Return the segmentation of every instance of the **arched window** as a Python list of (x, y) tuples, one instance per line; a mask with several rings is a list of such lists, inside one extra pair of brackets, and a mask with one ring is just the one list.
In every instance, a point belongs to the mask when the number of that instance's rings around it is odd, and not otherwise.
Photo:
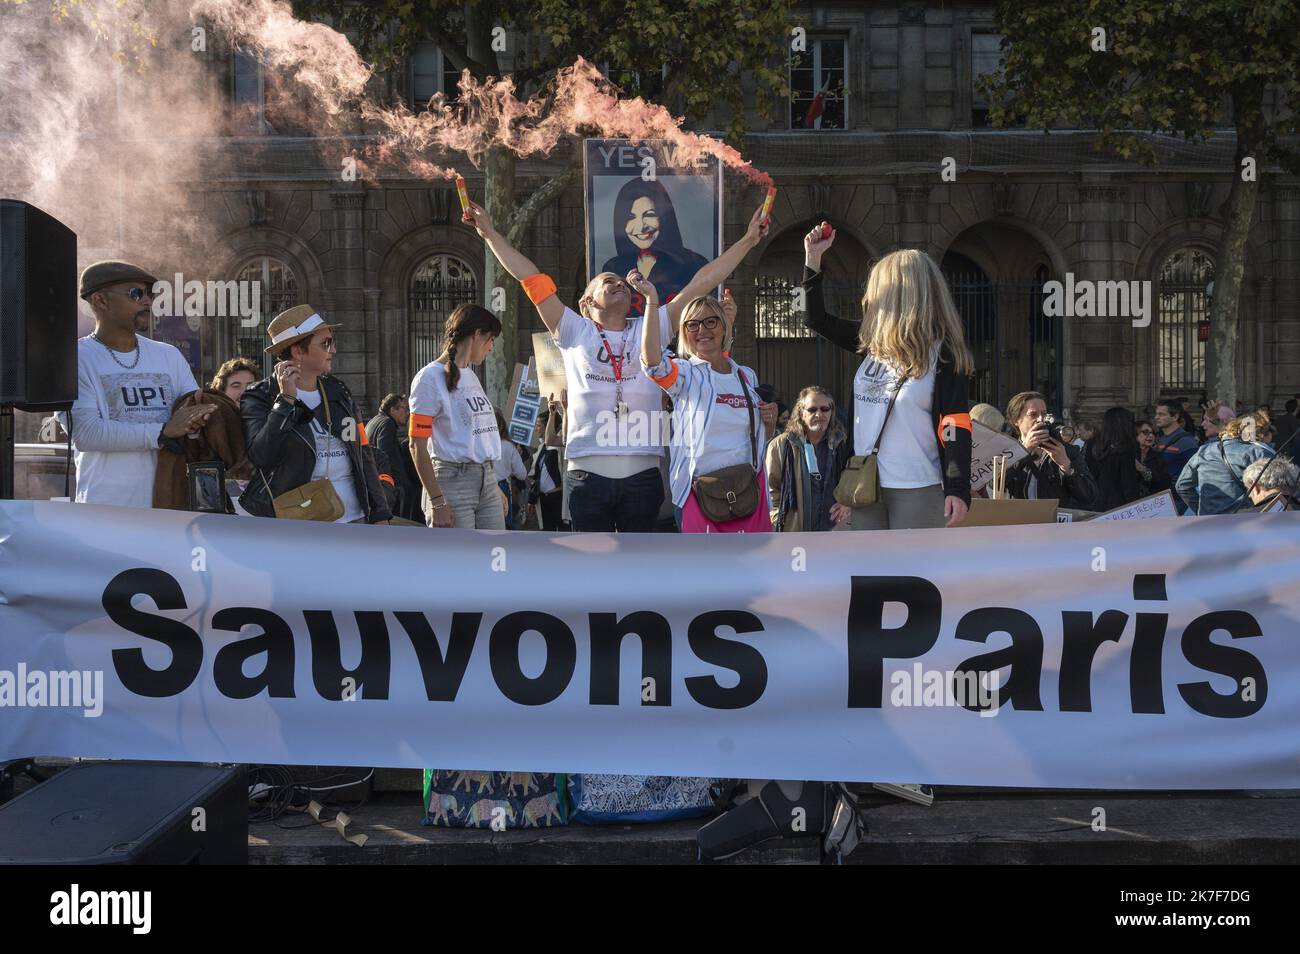
[(412, 378), (416, 371), (435, 359), (441, 352), (446, 321), (452, 310), (461, 303), (480, 303), (480, 295), (475, 274), (467, 263), (451, 255), (439, 254), (426, 259), (413, 273), (408, 294), (409, 364), (407, 378)]
[(1209, 334), (1209, 309), (1215, 272), (1214, 260), (1204, 250), (1185, 246), (1171, 254), (1161, 266), (1159, 276), (1159, 319), (1158, 323), (1160, 387), (1165, 391), (1199, 390), (1205, 387), (1205, 352)]
[(269, 344), (266, 328), (271, 319), (281, 312), (300, 303), (297, 280), (289, 266), (281, 260), (270, 256), (260, 256), (242, 266), (235, 275), (236, 282), (258, 282), (259, 311), (257, 323), (245, 325), (244, 320), (234, 320), (234, 349), (231, 356), (242, 356), (261, 361), (265, 374), (270, 375), (275, 360), (263, 351)]

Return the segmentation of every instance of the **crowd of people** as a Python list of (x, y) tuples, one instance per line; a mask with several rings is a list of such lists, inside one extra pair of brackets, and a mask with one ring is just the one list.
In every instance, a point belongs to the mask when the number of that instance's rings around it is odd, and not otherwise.
[[(515, 445), (473, 369), (490, 354), (503, 327), (495, 314), (474, 303), (461, 304), (448, 316), (442, 353), (416, 373), (407, 392), (388, 394), (365, 425), (348, 386), (332, 370), (337, 326), (307, 303), (278, 314), (266, 328), (275, 369), (263, 378), (260, 363), (243, 357), (226, 362), (202, 391), (177, 349), (143, 336), (155, 278), (129, 262), (98, 262), (82, 272), (80, 294), (95, 314), (95, 331), (78, 342), (79, 397), (64, 421), (75, 455), (78, 502), (185, 509), (185, 468), (218, 460), (233, 490), (231, 508), (256, 517), (491, 530), (531, 527), (582, 532), (735, 533), (959, 527), (971, 506), (973, 421), (1018, 440), (1025, 452), (1007, 471), (1006, 490), (1012, 498), (1057, 499), (1061, 507), (1102, 512), (1168, 489), (1181, 510), (1196, 515), (1228, 513), (1247, 506), (1293, 508), (1300, 471), (1283, 452), (1300, 427), (1295, 399), (1275, 419), (1265, 407), (1239, 411), (1205, 399), (1199, 427), (1181, 401), (1161, 401), (1149, 421), (1120, 406), (1105, 411), (1098, 426), (1056, 422), (1042, 393), (1018, 392), (1004, 409), (968, 404), (973, 361), (950, 290), (931, 256), (910, 248), (885, 255), (871, 270), (857, 319), (827, 311), (820, 265), (836, 234), (823, 222), (804, 236), (807, 328), (861, 360), (843, 411), (827, 388), (810, 383), (786, 411), (773, 390), (730, 354), (739, 311), (732, 296), (710, 297), (765, 235), (769, 224), (755, 211), (741, 240), (699, 268), (668, 303), (640, 270), (596, 274), (571, 308), (558, 298), (556, 283), (506, 240), (481, 206), (471, 203), (466, 218), (531, 300), (563, 356), (567, 388), (549, 397), (536, 422), (536, 447)], [(740, 797), (783, 809), (812, 798), (795, 783), (753, 779)], [(889, 785), (886, 791), (927, 804), (932, 795), (923, 785)]]

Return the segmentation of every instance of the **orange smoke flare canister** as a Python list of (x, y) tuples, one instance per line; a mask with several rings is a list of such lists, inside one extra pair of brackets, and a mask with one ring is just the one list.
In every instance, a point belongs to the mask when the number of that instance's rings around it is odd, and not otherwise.
[(768, 187), (766, 197), (762, 207), (761, 218), (764, 223), (769, 222), (771, 210), (773, 206), (775, 197), (777, 190), (775, 187)]
[(466, 183), (463, 177), (457, 175), (455, 179), (456, 188), (458, 196), (462, 209), (462, 221), (471, 221), (469, 214), (469, 200)]

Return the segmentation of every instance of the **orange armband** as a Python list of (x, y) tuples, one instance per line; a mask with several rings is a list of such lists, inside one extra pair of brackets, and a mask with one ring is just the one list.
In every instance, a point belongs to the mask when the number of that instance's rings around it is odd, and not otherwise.
[(422, 439), (431, 437), (433, 432), (433, 418), (426, 415), (419, 415), (412, 413), (409, 416), (408, 427), (408, 436), (413, 439)]
[(549, 276), (541, 273), (523, 278), (521, 283), (531, 302), (536, 305), (556, 294), (557, 288), (556, 284)]
[(939, 440), (942, 445), (946, 445), (944, 434), (948, 427), (964, 429), (969, 433), (972, 429), (970, 414), (949, 414), (941, 417), (938, 428), (938, 434)]

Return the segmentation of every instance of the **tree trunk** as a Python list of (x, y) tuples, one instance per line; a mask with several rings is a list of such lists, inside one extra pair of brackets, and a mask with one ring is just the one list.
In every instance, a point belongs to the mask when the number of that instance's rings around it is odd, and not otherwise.
[[(484, 305), (502, 321), (502, 332), (486, 362), (485, 391), (495, 407), (505, 416), (509, 413), (509, 393), (518, 347), (518, 297), (513, 280), (485, 245)], [(504, 231), (512, 221), (515, 211), (514, 195), (517, 155), (499, 147), (489, 151), (485, 159), (485, 206), (494, 223)]]
[(1258, 181), (1241, 181), (1239, 172), (1233, 181), (1227, 206), (1227, 224), (1218, 250), (1215, 271), (1215, 285), (1211, 317), (1211, 343), (1207, 373), (1208, 395), (1211, 399), (1217, 398), (1235, 408), (1239, 396), (1236, 369), (1236, 349), (1240, 334), (1239, 306), (1248, 233), (1255, 208), (1258, 189)]
[(1211, 338), (1207, 354), (1206, 380), (1208, 398), (1221, 400), (1235, 409), (1239, 396), (1236, 369), (1236, 350), (1240, 335), (1239, 306), (1244, 269), (1245, 249), (1258, 194), (1258, 170), (1253, 171), (1248, 181), (1243, 179), (1243, 159), (1253, 158), (1257, 167), (1265, 158), (1258, 154), (1259, 139), (1255, 133), (1258, 123), (1263, 121), (1258, 98), (1253, 94), (1234, 101), (1238, 111), (1237, 142), (1232, 182), (1227, 205), (1225, 228), (1217, 252), (1215, 267), (1215, 286), (1210, 318)]

